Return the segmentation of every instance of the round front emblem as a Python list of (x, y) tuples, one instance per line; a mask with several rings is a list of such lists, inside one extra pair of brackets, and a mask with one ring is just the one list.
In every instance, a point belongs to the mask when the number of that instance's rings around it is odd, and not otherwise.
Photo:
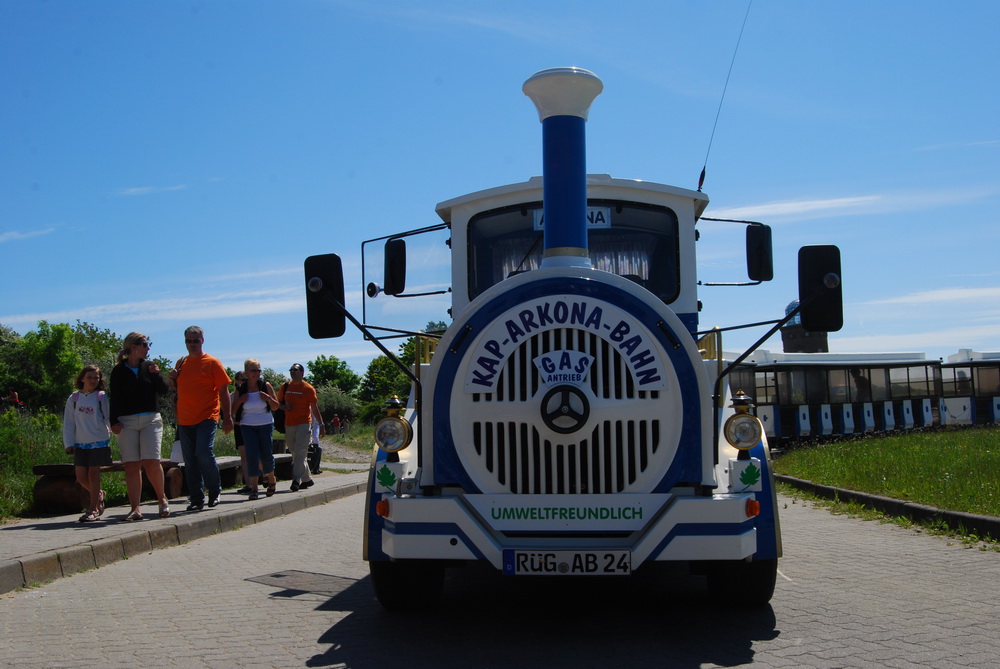
[(555, 432), (562, 434), (567, 434), (577, 431), (585, 425), (590, 415), (590, 404), (583, 390), (575, 386), (567, 385), (559, 385), (549, 390), (543, 398), (541, 405), (541, 418), (545, 425)]

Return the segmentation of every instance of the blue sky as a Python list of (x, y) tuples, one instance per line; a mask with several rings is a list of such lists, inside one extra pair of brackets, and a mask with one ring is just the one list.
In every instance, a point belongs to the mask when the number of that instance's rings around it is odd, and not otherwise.
[[(343, 339), (318, 341), (308, 338), (301, 262), (308, 255), (335, 252), (345, 257), (349, 309), (361, 311), (360, 245), (363, 240), (436, 223), (435, 203), (477, 190), (522, 181), (541, 172), (541, 130), (533, 105), (520, 91), (525, 78), (543, 68), (573, 65), (593, 70), (605, 83), (587, 122), (588, 171), (696, 188), (747, 2), (673, 2), (313, 0), (173, 2), (4, 0), (0, 9), (0, 322), (24, 334), (42, 319), (57, 322), (87, 321), (122, 334), (142, 330), (154, 341), (153, 355), (182, 356), (184, 327), (196, 323), (206, 330), (206, 350), (236, 368), (249, 356), (274, 369), (334, 354), (361, 374), (377, 351), (353, 332)], [(965, 349), (1000, 351), (1000, 89), (998, 82), (1000, 3), (989, 2), (756, 0), (751, 7), (708, 160), (709, 217), (752, 217), (774, 227), (775, 280), (754, 288), (702, 288), (702, 328), (777, 318), (796, 294), (795, 249), (804, 244), (837, 244), (844, 258), (845, 328), (830, 337), (831, 351), (920, 351), (935, 359)], [(727, 281), (742, 278), (742, 230), (705, 230), (698, 250), (701, 279)], [(442, 300), (386, 308), (387, 326), (406, 328), (448, 318)], [(737, 351), (763, 332), (730, 333), (724, 348)], [(445, 258), (441, 252), (425, 255), (428, 267)], [(764, 347), (780, 351), (779, 337)]]

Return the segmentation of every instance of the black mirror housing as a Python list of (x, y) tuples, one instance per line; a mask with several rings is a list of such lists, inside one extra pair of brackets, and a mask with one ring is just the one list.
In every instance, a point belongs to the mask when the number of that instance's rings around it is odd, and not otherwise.
[(843, 304), (840, 251), (838, 247), (833, 245), (818, 245), (801, 247), (798, 256), (799, 301), (801, 306), (799, 314), (802, 327), (805, 331), (820, 332), (838, 332), (843, 326)]
[(406, 247), (405, 240), (398, 238), (386, 240), (384, 250), (384, 287), (383, 292), (387, 295), (401, 295), (405, 290), (406, 264)]
[(760, 282), (773, 280), (773, 264), (771, 228), (763, 224), (749, 224), (746, 231), (747, 276), (750, 280)]
[(345, 332), (344, 286), (342, 264), (340, 257), (334, 253), (307, 257), (304, 263), (308, 326), (309, 335), (315, 339), (341, 337)]

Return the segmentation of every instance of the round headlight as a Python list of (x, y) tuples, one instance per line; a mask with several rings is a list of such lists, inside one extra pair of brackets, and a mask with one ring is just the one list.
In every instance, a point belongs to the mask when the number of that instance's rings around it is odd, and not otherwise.
[(731, 416), (726, 422), (724, 428), (724, 436), (730, 445), (739, 450), (749, 450), (756, 446), (761, 440), (763, 433), (763, 427), (759, 420), (753, 415), (743, 413)]
[(408, 446), (412, 439), (412, 428), (408, 422), (398, 417), (386, 417), (379, 421), (376, 426), (374, 436), (377, 445), (383, 450), (391, 453), (400, 451)]

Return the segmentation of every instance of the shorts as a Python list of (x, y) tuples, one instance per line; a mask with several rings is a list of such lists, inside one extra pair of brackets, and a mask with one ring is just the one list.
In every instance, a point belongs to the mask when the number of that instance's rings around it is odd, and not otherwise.
[(112, 465), (111, 451), (110, 446), (95, 448), (85, 448), (75, 447), (73, 452), (74, 458), (74, 465), (77, 467), (91, 467), (108, 466)]
[(117, 435), (118, 443), (122, 462), (134, 462), (144, 460), (161, 460), (160, 450), (163, 427), (160, 413), (150, 413), (124, 416), (120, 416), (119, 420), (123, 426), (121, 433)]

